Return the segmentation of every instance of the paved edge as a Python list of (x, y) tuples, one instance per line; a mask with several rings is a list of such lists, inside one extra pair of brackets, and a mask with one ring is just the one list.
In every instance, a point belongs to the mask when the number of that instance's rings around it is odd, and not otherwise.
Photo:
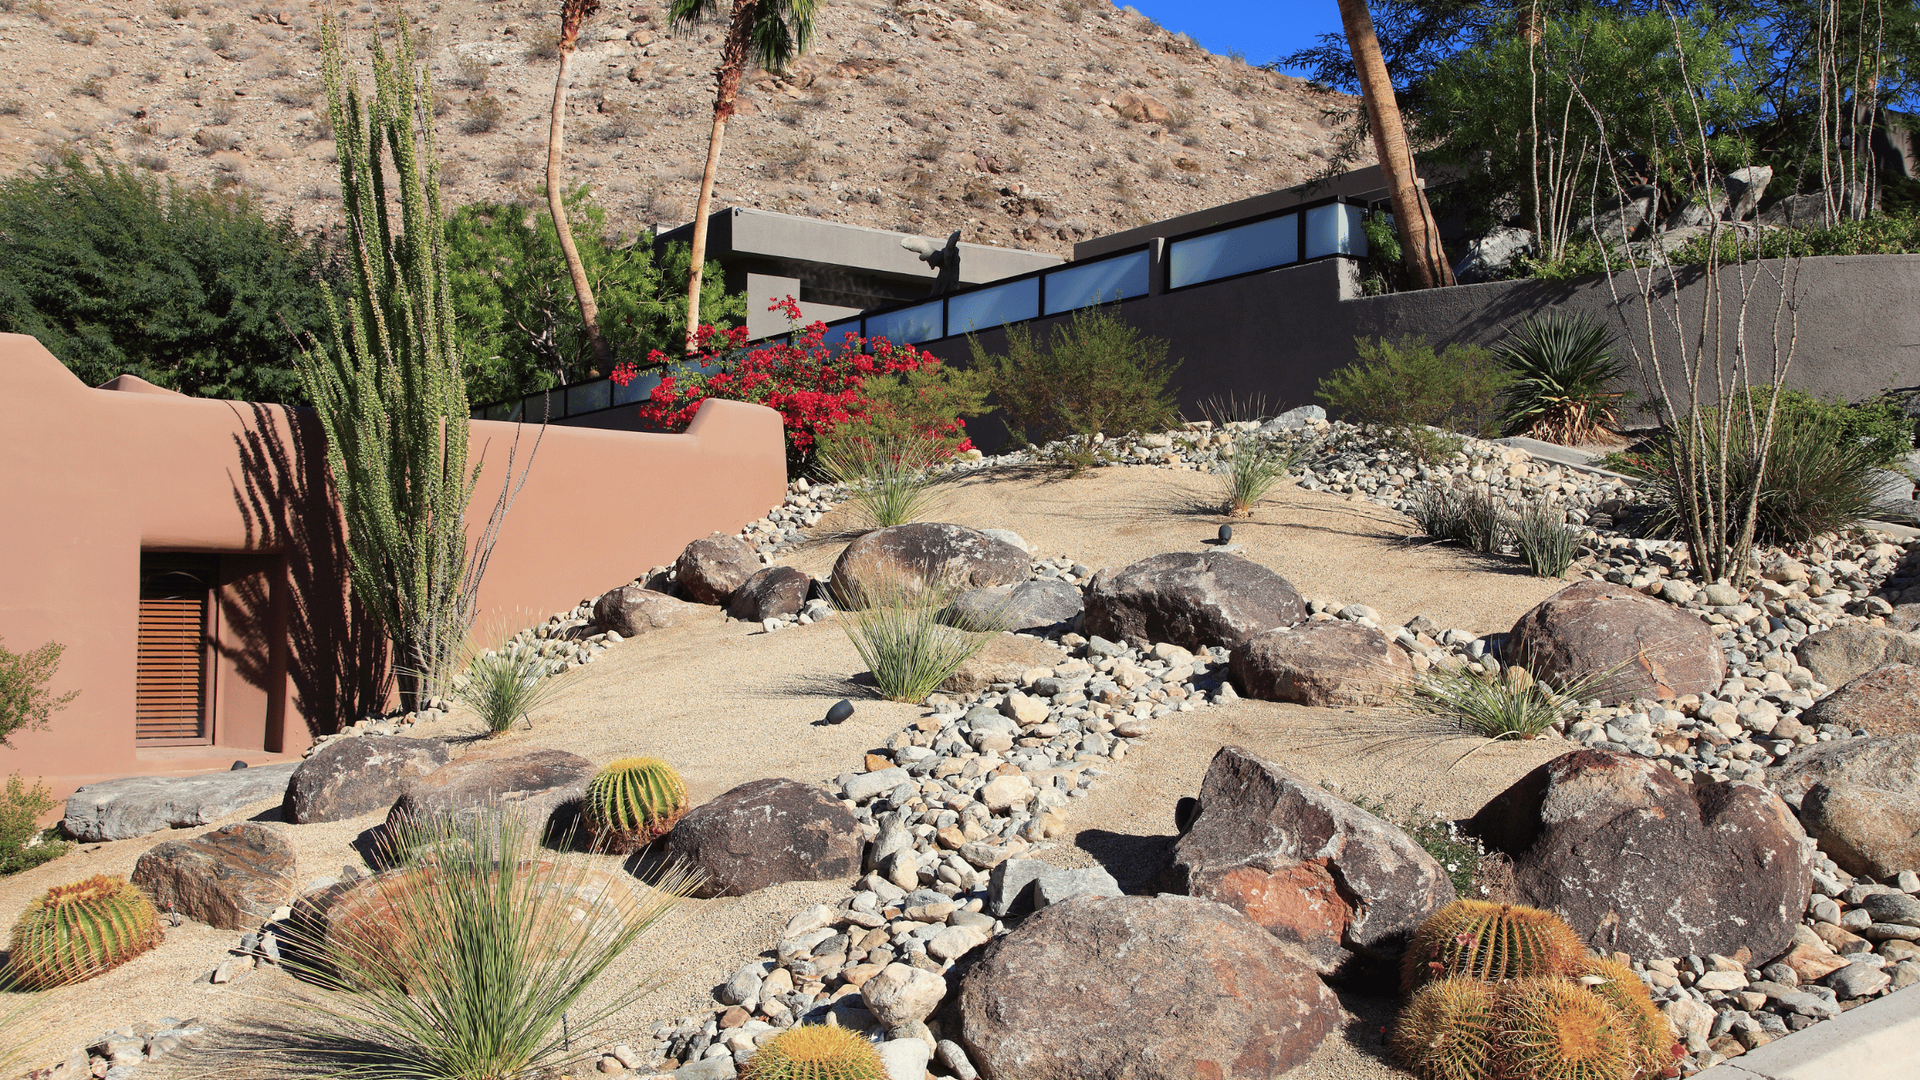
[(1694, 1080), (1910, 1080), (1920, 1074), (1920, 995), (1909, 987), (1783, 1038), (1694, 1075)]

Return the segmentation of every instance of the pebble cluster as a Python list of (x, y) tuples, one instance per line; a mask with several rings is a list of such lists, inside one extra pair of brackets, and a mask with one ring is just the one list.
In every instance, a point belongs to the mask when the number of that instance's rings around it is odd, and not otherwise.
[(130, 1025), (103, 1032), (98, 1039), (84, 1047), (75, 1048), (69, 1057), (51, 1068), (46, 1074), (58, 1080), (76, 1080), (81, 1077), (93, 1077), (102, 1080), (130, 1080), (137, 1075), (140, 1067), (184, 1048), (203, 1046), (207, 1040), (207, 1031), (196, 1018), (182, 1019), (166, 1017), (151, 1025)]

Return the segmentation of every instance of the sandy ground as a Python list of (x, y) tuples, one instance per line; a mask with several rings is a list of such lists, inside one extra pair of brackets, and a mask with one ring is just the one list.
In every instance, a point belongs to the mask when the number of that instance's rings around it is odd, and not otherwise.
[[(768, 634), (708, 611), (686, 624), (624, 644), (568, 675), (534, 727), (504, 736), (511, 742), (564, 749), (600, 762), (638, 753), (662, 756), (680, 767), (696, 802), (757, 777), (822, 780), (846, 770), (924, 710), (864, 697), (852, 678), (864, 669), (842, 631), (830, 622)], [(1222, 744), (1246, 745), (1317, 781), (1330, 781), (1403, 807), (1461, 816), (1562, 747), (1546, 743), (1492, 746), (1450, 767), (1464, 746), (1433, 747), (1383, 738), (1381, 717), (1351, 711), (1246, 702), (1183, 715), (1143, 742), (1070, 812), (1077, 833), (1040, 854), (1064, 865), (1104, 864), (1127, 886), (1141, 886), (1166, 855), (1174, 800), (1197, 791), (1209, 759)], [(1410, 522), (1382, 508), (1288, 488), (1235, 528), (1246, 555), (1277, 570), (1308, 596), (1369, 604), (1395, 623), (1423, 613), (1444, 625), (1484, 632), (1502, 629), (1557, 587), (1501, 563), (1450, 549), (1409, 545)], [(1016, 530), (1047, 556), (1066, 555), (1097, 569), (1169, 550), (1198, 550), (1222, 520), (1205, 507), (1209, 478), (1162, 468), (1102, 469), (1074, 480), (1039, 476), (965, 480), (945, 489), (934, 519)], [(187, 924), (150, 954), (93, 981), (57, 991), (7, 1038), (38, 1035), (53, 1057), (118, 1025), (197, 1016), (230, 1026), (306, 1025), (285, 999), (297, 986), (282, 972), (264, 968), (231, 986), (209, 986), (206, 977), (240, 935)], [(689, 901), (609, 975), (617, 987), (657, 973), (665, 978), (657, 993), (616, 1017), (599, 1042), (631, 1041), (644, 1048), (647, 1023), (710, 1008), (712, 989), (748, 958), (773, 944), (780, 926), (798, 906), (844, 896), (845, 882), (791, 884), (742, 898)], [(0, 910), (17, 911), (47, 887), (98, 873), (127, 874), (142, 851), (192, 832), (177, 832), (96, 845), (0, 883)], [(1392, 1003), (1348, 995), (1349, 1021), (1304, 1074), (1334, 1078), (1402, 1075), (1379, 1059), (1379, 1032)], [(381, 819), (376, 814), (332, 825), (278, 826), (295, 846), (303, 884), (336, 877), (346, 865), (363, 865), (353, 842)], [(851, 523), (837, 511), (788, 562), (824, 575), (844, 543), (830, 538)], [(255, 1055), (220, 1054), (175, 1062), (177, 1075), (274, 1075)], [(457, 737), (477, 732), (477, 720), (456, 713), (419, 733)], [(857, 699), (856, 716), (836, 728), (814, 723), (842, 695)], [(262, 804), (229, 818), (279, 822), (278, 805)]]

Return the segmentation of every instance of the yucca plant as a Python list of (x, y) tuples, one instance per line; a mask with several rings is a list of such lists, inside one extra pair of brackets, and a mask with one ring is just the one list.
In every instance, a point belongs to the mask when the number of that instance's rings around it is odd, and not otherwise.
[(1512, 535), (1514, 515), (1503, 500), (1489, 491), (1448, 485), (1435, 485), (1425, 489), (1415, 500), (1411, 514), (1424, 533), (1432, 539), (1457, 543), (1473, 551), (1485, 554), (1497, 554), (1504, 551)]
[(947, 451), (944, 442), (920, 432), (899, 435), (876, 432), (830, 438), (817, 455), (818, 466), (828, 478), (847, 487), (852, 504), (872, 526), (878, 528), (905, 524), (922, 518), (933, 501), (935, 490), (947, 477), (934, 469)]
[(1232, 444), (1234, 452), (1215, 475), (1222, 489), (1223, 503), (1222, 512), (1230, 516), (1248, 516), (1266, 494), (1296, 466), (1305, 453), (1300, 447), (1265, 439), (1253, 434), (1240, 434)]
[(954, 597), (953, 589), (933, 583), (910, 589), (905, 582), (891, 581), (838, 599), (842, 616), (837, 620), (868, 667), (881, 694), (891, 700), (919, 703), (980, 650), (1005, 626), (996, 614), (980, 620), (963, 620), (961, 625), (947, 625), (942, 619)]
[(600, 869), (589, 858), (540, 849), (537, 836), (522, 817), (494, 806), (480, 815), (415, 823), (400, 855), (406, 865), (367, 881), (366, 918), (333, 918), (325, 934), (295, 940), (301, 954), (314, 960), (300, 971), (333, 993), (300, 1004), (328, 1019), (321, 1037), (339, 1036), (329, 1055), (346, 1066), (334, 1075), (401, 1080), (513, 1080), (554, 1074), (594, 1054), (594, 1033), (660, 982), (651, 977), (598, 988), (600, 978), (687, 895), (694, 882), (685, 871), (670, 870), (637, 899), (623, 876)]
[(98, 875), (79, 882), (54, 887), (31, 903), (12, 929), (5, 980), (9, 985), (32, 989), (45, 989), (78, 982), (111, 969), (153, 948), (161, 939), (158, 911), (146, 894), (119, 876)]
[(582, 806), (582, 815), (598, 846), (621, 855), (639, 850), (670, 831), (688, 809), (688, 793), (681, 777), (668, 763), (652, 757), (632, 757), (614, 761), (589, 780)]
[(1605, 436), (1617, 425), (1616, 408), (1624, 393), (1608, 388), (1622, 377), (1626, 368), (1613, 354), (1613, 333), (1591, 314), (1550, 311), (1528, 316), (1508, 330), (1508, 337), (1492, 351), (1510, 374), (1502, 416), (1502, 427), (1508, 435), (1522, 434), (1566, 445), (1587, 444)]
[(1562, 577), (1578, 556), (1581, 544), (1579, 531), (1568, 523), (1562, 510), (1542, 498), (1531, 501), (1512, 519), (1512, 531), (1514, 542), (1521, 557), (1533, 574), (1540, 577)]

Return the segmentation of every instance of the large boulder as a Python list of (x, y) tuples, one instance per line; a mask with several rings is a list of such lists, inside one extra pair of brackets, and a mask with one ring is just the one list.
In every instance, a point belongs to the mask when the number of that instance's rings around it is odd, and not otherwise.
[(844, 604), (858, 607), (865, 597), (884, 596), (894, 591), (916, 594), (928, 586), (955, 591), (1017, 583), (1027, 580), (1031, 564), (1027, 552), (1013, 544), (970, 527), (943, 523), (912, 523), (873, 530), (852, 541), (835, 562), (830, 579), (832, 594)]
[(252, 929), (292, 898), (295, 887), (295, 855), (289, 843), (272, 828), (252, 821), (224, 826), (195, 839), (162, 842), (139, 857), (129, 881), (149, 895), (161, 910), (174, 912), (216, 928), (229, 930)]
[(1614, 705), (1641, 697), (1670, 699), (1689, 694), (1707, 694), (1718, 688), (1727, 673), (1727, 661), (1712, 627), (1693, 614), (1623, 586), (1597, 581), (1582, 581), (1561, 589), (1521, 617), (1512, 628), (1507, 655), (1527, 667), (1536, 678), (1560, 682), (1591, 676), (1604, 676), (1590, 695)]
[(708, 536), (689, 543), (675, 563), (675, 589), (682, 598), (699, 604), (725, 605), (734, 591), (761, 568), (758, 553), (747, 542), (735, 536), (715, 532)]
[(938, 688), (945, 693), (971, 695), (996, 682), (1017, 682), (1022, 672), (1036, 668), (1055, 668), (1069, 659), (1064, 652), (1048, 642), (1003, 631), (991, 638), (981, 650), (962, 664)]
[(986, 1080), (1269, 1080), (1307, 1061), (1341, 1017), (1337, 1001), (1308, 963), (1246, 916), (1224, 905), (1189, 897), (1163, 895), (1156, 897), (1078, 897), (1050, 906), (991, 944), (964, 977), (959, 992), (960, 1042)]
[(1056, 579), (1039, 579), (1011, 586), (1003, 585), (969, 590), (955, 599), (942, 614), (942, 620), (951, 625), (1036, 633), (1067, 629), (1083, 610), (1081, 590), (1066, 582)]
[(1848, 623), (1810, 635), (1795, 647), (1795, 656), (1815, 679), (1832, 687), (1842, 686), (1866, 673), (1890, 664), (1920, 664), (1920, 635), (1868, 623)]
[(1811, 726), (1834, 724), (1849, 730), (1865, 729), (1872, 736), (1920, 734), (1920, 667), (1905, 663), (1892, 663), (1873, 669), (1850, 680), (1798, 717), (1802, 723)]
[(1166, 641), (1193, 650), (1209, 646), (1237, 647), (1253, 635), (1302, 621), (1306, 614), (1300, 595), (1288, 581), (1259, 563), (1228, 554), (1176, 552), (1152, 556), (1117, 571), (1103, 569), (1090, 580), (1086, 594), (1085, 632), (1114, 640), (1125, 640), (1144, 646)]
[(606, 592), (596, 600), (593, 611), (593, 623), (604, 631), (613, 631), (628, 638), (676, 625), (685, 620), (696, 609), (693, 605), (664, 593), (634, 585), (628, 585)]
[(338, 821), (390, 807), (410, 779), (423, 777), (453, 760), (445, 742), (392, 736), (362, 736), (335, 740), (314, 753), (297, 767), (286, 787), (282, 817), (296, 824)]
[(1244, 748), (1229, 745), (1216, 752), (1201, 786), (1198, 815), (1174, 846), (1174, 874), (1186, 893), (1238, 908), (1280, 938), (1297, 943), (1328, 970), (1339, 965), (1351, 950), (1378, 959), (1402, 953), (1405, 941), (1424, 919), (1457, 896), (1446, 870), (1403, 831)]
[(424, 776), (407, 781), (401, 794), (392, 804), (385, 823), (390, 833), (403, 823), (479, 817), (496, 811), (518, 815), (536, 835), (550, 827), (569, 828), (596, 768), (590, 760), (564, 751), (501, 746), (480, 748)]
[(1920, 796), (1920, 734), (1903, 734), (1862, 739), (1850, 739), (1819, 743), (1796, 749), (1768, 770), (1768, 784), (1791, 805), (1799, 806), (1805, 793), (1817, 782), (1839, 783)]
[(167, 829), (203, 826), (253, 804), (284, 798), (286, 787), (299, 762), (284, 763), (185, 777), (128, 777), (82, 786), (67, 801), (62, 826), (71, 836), (88, 843), (132, 838)]
[(1726, 173), (1724, 180), (1724, 187), (1730, 204), (1726, 209), (1725, 220), (1736, 222), (1744, 221), (1754, 213), (1773, 177), (1773, 169), (1768, 166), (1748, 166)]
[(865, 842), (857, 820), (848, 807), (816, 786), (782, 778), (766, 778), (742, 784), (688, 812), (667, 836), (665, 857), (680, 861), (704, 876), (694, 894), (701, 897), (738, 896), (789, 881), (833, 880), (859, 874)]
[(1468, 825), (1469, 830), (1513, 860), (1517, 900), (1561, 913), (1590, 946), (1602, 952), (1625, 951), (1637, 957), (1731, 954), (1743, 947), (1759, 958), (1776, 956), (1789, 946), (1811, 891), (1811, 854), (1806, 835), (1785, 803), (1763, 787), (1733, 782), (1684, 782), (1650, 759), (1595, 750), (1567, 753), (1533, 770), (1484, 806)]
[(1232, 651), (1229, 668), (1243, 695), (1258, 699), (1314, 706), (1374, 706), (1395, 704), (1403, 697), (1415, 674), (1409, 655), (1378, 630), (1351, 622), (1308, 622), (1295, 627), (1284, 627), (1253, 636)]
[(733, 593), (728, 605), (728, 613), (732, 618), (753, 622), (762, 622), (767, 619), (798, 615), (806, 603), (812, 580), (807, 574), (790, 566), (781, 565), (766, 567), (753, 574)]
[(1836, 781), (1816, 783), (1804, 795), (1800, 809), (1801, 821), (1822, 849), (1838, 866), (1854, 875), (1890, 880), (1902, 872), (1920, 867), (1920, 793), (1864, 787)]

